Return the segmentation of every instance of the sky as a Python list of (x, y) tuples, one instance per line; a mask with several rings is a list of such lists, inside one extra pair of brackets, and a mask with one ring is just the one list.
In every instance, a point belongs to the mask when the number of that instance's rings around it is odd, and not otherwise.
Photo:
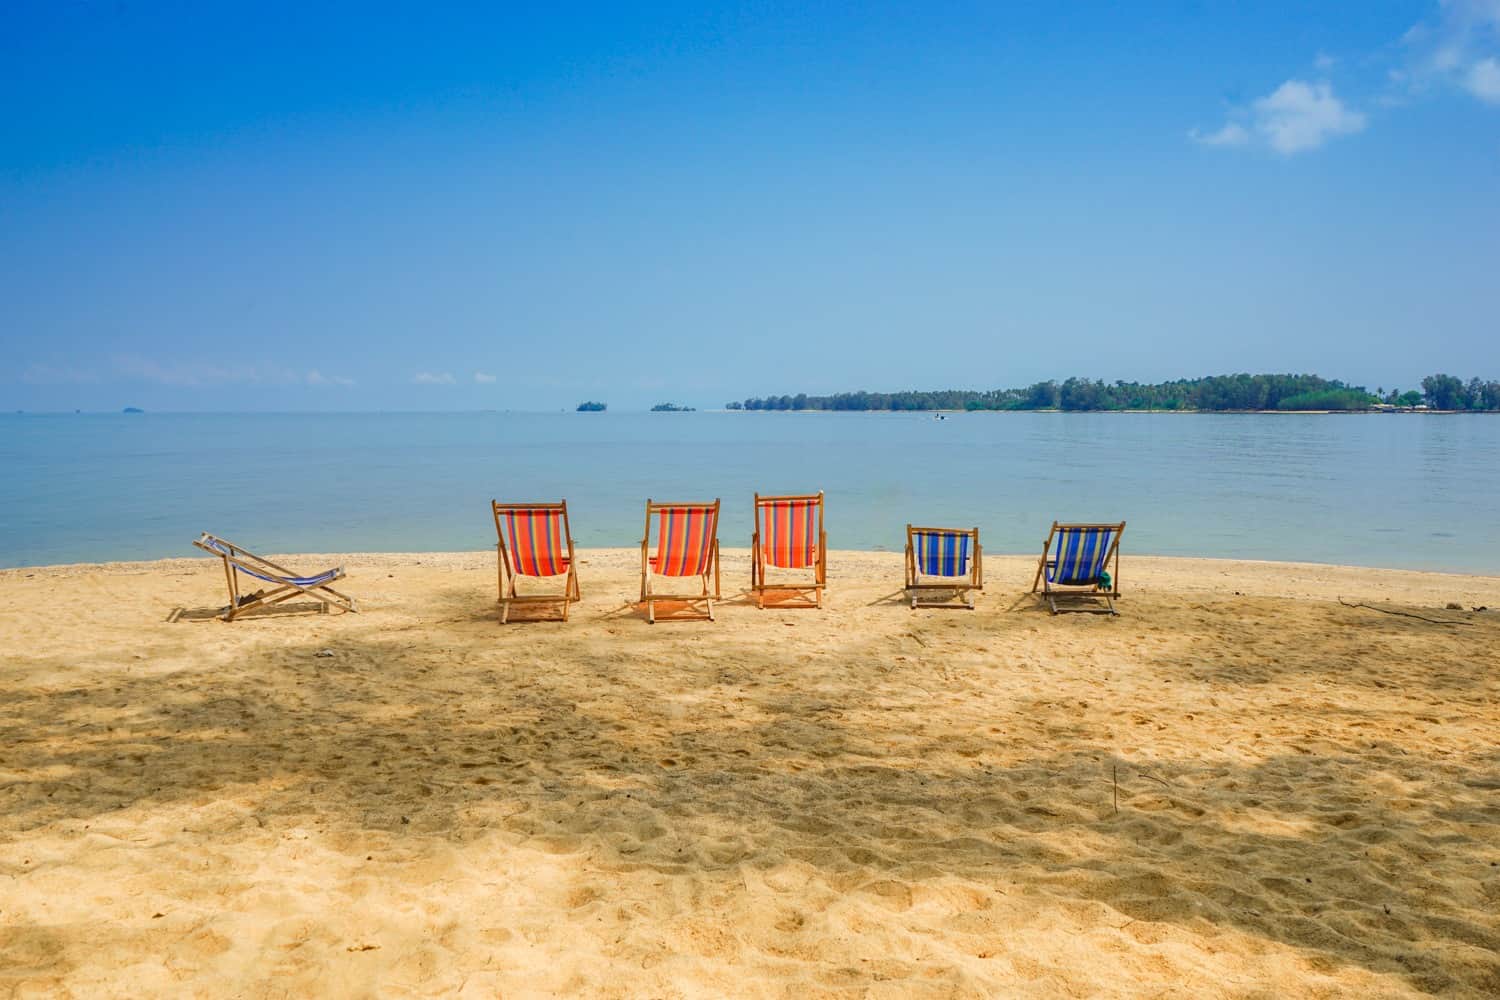
[(0, 13), (0, 410), (559, 410), (593, 398), (625, 411), (667, 401), (706, 408), (760, 394), (1013, 386), (1068, 376), (1152, 381), (1240, 371), (1311, 372), (1390, 390), (1437, 371), (1500, 378), (1500, 2), (1049, 4), (591, 4), (227, 5), (11, 1)]

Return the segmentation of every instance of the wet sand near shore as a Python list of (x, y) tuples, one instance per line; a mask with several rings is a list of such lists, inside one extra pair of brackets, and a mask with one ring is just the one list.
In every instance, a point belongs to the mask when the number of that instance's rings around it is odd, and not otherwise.
[(1135, 557), (1125, 552), (1119, 617), (1050, 614), (1027, 590), (1036, 559), (988, 555), (978, 610), (909, 610), (900, 597), (900, 554), (832, 552), (826, 610), (758, 610), (744, 596), (749, 554), (726, 551), (719, 621), (647, 624), (637, 608), (638, 552), (583, 550), (573, 620), (498, 624), (492, 552), (286, 557), (305, 572), (342, 561), (361, 614), (308, 614), (304, 603), (222, 624), (223, 571), (209, 559), (0, 570), (0, 995), (388, 996), (1369, 997), (1500, 995), (1500, 611), (1500, 579), (1323, 566)]

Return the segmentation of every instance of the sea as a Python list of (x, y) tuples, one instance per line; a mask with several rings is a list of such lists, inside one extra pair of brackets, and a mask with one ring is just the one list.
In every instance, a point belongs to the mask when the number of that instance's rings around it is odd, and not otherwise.
[(1292, 561), (1500, 574), (1500, 416), (1408, 414), (928, 413), (824, 413), (818, 412), (189, 414), (145, 413), (0, 416), (0, 568), (196, 555), (189, 542), (205, 529), (263, 553), (482, 550), (496, 543), (490, 501), (568, 500), (574, 537), (580, 547), (638, 546), (646, 501), (723, 500), (720, 540), (726, 548), (749, 546), (753, 494), (825, 492), (830, 549), (901, 550), (906, 525), (977, 527), (990, 553), (1038, 553), (1052, 521), (1127, 521), (1122, 553)]

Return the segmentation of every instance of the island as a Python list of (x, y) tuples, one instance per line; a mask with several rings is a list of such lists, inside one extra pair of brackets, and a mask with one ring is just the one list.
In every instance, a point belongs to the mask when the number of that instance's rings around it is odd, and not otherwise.
[(127, 414), (140, 414), (144, 413), (144, 410), (140, 408), (132, 406), (123, 407), (122, 413)]
[(1026, 387), (983, 391), (955, 389), (930, 391), (874, 392), (857, 391), (820, 396), (801, 393), (728, 402), (726, 410), (924, 411), (957, 410), (980, 411), (1054, 410), (1069, 411), (1283, 412), (1494, 412), (1500, 409), (1500, 381), (1436, 374), (1422, 379), (1420, 390), (1375, 390), (1310, 374), (1233, 374), (1157, 383), (1109, 382), (1084, 378), (1039, 382)]
[(607, 408), (607, 404), (603, 402), (591, 401), (586, 401), (579, 404), (576, 408), (576, 412), (604, 412)]
[(696, 408), (681, 406), (673, 403), (667, 402), (657, 404), (651, 408), (651, 412), (694, 412)]

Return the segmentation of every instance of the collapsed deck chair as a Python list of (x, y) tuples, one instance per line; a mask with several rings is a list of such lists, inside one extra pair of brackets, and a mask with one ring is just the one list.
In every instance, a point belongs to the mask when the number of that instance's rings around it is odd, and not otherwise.
[[(920, 607), (948, 607), (975, 608), (971, 591), (982, 590), (982, 555), (978, 528), (964, 529), (914, 527), (908, 523), (906, 531), (906, 568), (905, 589), (913, 609)], [(924, 598), (928, 593), (935, 597)]]
[[(684, 603), (688, 607), (665, 617), (672, 620), (713, 619), (713, 602), (720, 599), (720, 567), (717, 531), (720, 502), (718, 498), (710, 504), (674, 504), (656, 503), (647, 499), (645, 529), (641, 545), (641, 602), (645, 605), (648, 622), (656, 623), (656, 602)], [(657, 591), (659, 578), (684, 581), (697, 580), (696, 592), (686, 592), (679, 586), (677, 590)], [(653, 514), (658, 524), (656, 554), (649, 556)]]
[[(570, 604), (581, 599), (577, 577), (573, 540), (570, 532), (566, 502), (505, 504), (495, 499), (492, 504), (498, 540), (499, 603), (501, 607), (501, 624), (507, 623), (511, 604), (540, 604), (561, 605), (562, 620), (567, 621)], [(565, 575), (562, 593), (519, 594), (517, 585), (519, 577), (552, 578)]]
[[(346, 576), (343, 567), (336, 567), (312, 576), (299, 576), (288, 569), (217, 536), (204, 532), (192, 544), (223, 561), (230, 602), (221, 617), (226, 622), (254, 609), (271, 606), (301, 595), (310, 597), (321, 605), (321, 611), (326, 614), (332, 605), (349, 612), (357, 612), (354, 599), (333, 589), (330, 584)], [(241, 595), (238, 579), (241, 574), (272, 585), (270, 590), (261, 589), (252, 594)]]
[[(1041, 586), (1053, 614), (1059, 613), (1059, 600), (1084, 599), (1091, 603), (1073, 610), (1104, 611), (1115, 616), (1114, 600), (1119, 598), (1119, 543), (1125, 527), (1124, 521), (1112, 524), (1065, 524), (1054, 522), (1044, 546), (1032, 587), (1033, 594)], [(1100, 608), (1092, 600), (1102, 599), (1106, 607)]]
[[(766, 607), (766, 592), (792, 592), (792, 598), (773, 601), (779, 607), (822, 607), (823, 593), (826, 586), (826, 533), (824, 529), (824, 495), (821, 491), (810, 495), (766, 496), (755, 494), (752, 545), (751, 587), (760, 608)], [(813, 570), (813, 582), (795, 580), (768, 582), (766, 574), (768, 567), (790, 570)]]

